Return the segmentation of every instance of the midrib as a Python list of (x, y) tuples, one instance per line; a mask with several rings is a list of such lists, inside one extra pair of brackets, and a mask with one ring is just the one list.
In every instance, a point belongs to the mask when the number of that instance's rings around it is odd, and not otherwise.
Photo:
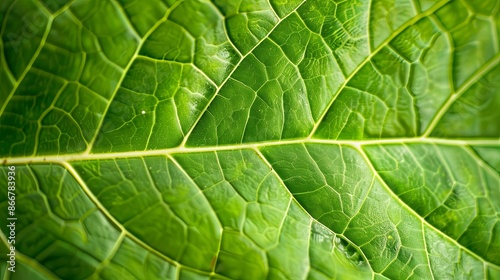
[(45, 163), (43, 162), (52, 163), (87, 160), (98, 160), (124, 158), (155, 156), (164, 156), (179, 153), (190, 153), (209, 152), (233, 150), (250, 149), (254, 149), (269, 146), (300, 144), (319, 144), (352, 146), (358, 148), (362, 146), (371, 145), (406, 144), (430, 144), (441, 145), (464, 146), (474, 145), (485, 146), (500, 146), (500, 138), (478, 139), (451, 139), (429, 138), (418, 137), (420, 138), (398, 138), (386, 139), (364, 140), (342, 140), (312, 139), (308, 138), (304, 139), (281, 140), (253, 143), (247, 143), (227, 145), (194, 147), (186, 147), (182, 146), (170, 148), (153, 150), (101, 153), (89, 154), (84, 153), (60, 155), (45, 155), (22, 157), (13, 157), (1, 158), (0, 161), (3, 165), (12, 164)]

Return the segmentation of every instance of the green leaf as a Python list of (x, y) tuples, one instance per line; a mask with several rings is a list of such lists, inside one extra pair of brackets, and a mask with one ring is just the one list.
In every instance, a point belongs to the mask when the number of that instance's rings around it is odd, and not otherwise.
[[(500, 279), (500, 36), (500, 2), (494, 0), (347, 0), (343, 1), (177, 0), (6, 0), (0, 2), (0, 180), (1, 260), (0, 273), (4, 279), (435, 279)], [(8, 262), (15, 251), (15, 266)], [(14, 220), (15, 230), (6, 226)]]

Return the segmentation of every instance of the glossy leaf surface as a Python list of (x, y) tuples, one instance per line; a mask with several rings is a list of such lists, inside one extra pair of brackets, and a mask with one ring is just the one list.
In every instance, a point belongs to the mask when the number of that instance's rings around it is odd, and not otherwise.
[(0, 220), (7, 221), (9, 166), (15, 166), (16, 272), (8, 271), (9, 229), (2, 225), (0, 274), (6, 279), (500, 279), (500, 3), (496, 0), (345, 0), (341, 1), (223, 0), (101, 0), (8, 0), (0, 2), (0, 153), (1, 167)]

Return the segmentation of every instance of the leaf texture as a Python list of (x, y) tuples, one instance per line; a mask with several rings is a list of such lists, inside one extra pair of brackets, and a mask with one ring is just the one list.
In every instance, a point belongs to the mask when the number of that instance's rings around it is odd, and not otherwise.
[[(500, 279), (500, 3), (496, 0), (268, 0), (114, 0), (6, 0), (0, 2), (0, 170), (0, 182), (7, 187), (9, 166), (16, 168), (16, 273), (8, 270), (9, 229), (2, 225), (0, 274), (6, 279)], [(6, 188), (0, 194), (0, 220), (7, 221), (9, 198)]]

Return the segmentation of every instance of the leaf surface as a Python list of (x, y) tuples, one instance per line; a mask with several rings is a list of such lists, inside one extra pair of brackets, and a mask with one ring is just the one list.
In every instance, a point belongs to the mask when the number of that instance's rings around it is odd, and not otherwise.
[[(8, 271), (9, 229), (2, 226), (1, 273), (5, 279), (496, 279), (500, 278), (500, 58), (500, 1), (367, 0), (327, 1), (172, 0), (120, 1), (9, 0), (0, 2), (0, 156), (2, 161), (0, 182), (7, 187), (9, 166), (15, 166), (16, 272)], [(0, 195), (0, 218), (6, 222), (10, 195), (4, 190)]]

